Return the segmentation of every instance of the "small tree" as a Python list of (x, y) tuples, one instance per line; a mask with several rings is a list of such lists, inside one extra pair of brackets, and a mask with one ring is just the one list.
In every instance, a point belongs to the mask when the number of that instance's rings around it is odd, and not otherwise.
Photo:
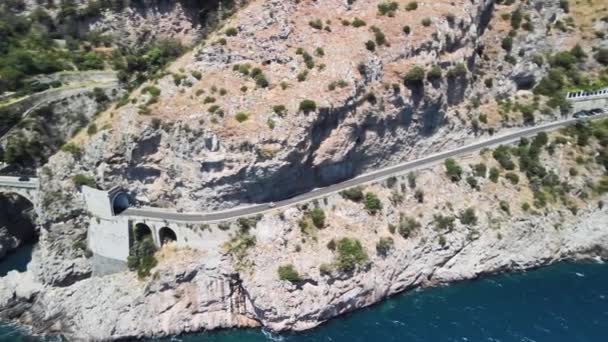
[(492, 182), (497, 183), (500, 175), (500, 171), (496, 167), (492, 167), (490, 170), (490, 175), (489, 177)]
[(436, 80), (441, 78), (442, 76), (442, 68), (437, 65), (433, 65), (435, 66), (432, 66), (427, 75), (427, 79), (432, 80)]
[(301, 279), (299, 273), (297, 272), (292, 264), (287, 264), (289, 265), (284, 265), (279, 267), (278, 270), (279, 279), (281, 280), (288, 281), (292, 283), (296, 283), (300, 281), (301, 281)]
[(475, 211), (473, 208), (468, 208), (462, 212), (461, 213), (459, 218), (462, 224), (467, 225), (476, 225), (478, 221)]
[(417, 230), (421, 227), (420, 223), (414, 219), (409, 217), (401, 220), (399, 224), (398, 230), (400, 235), (406, 239), (410, 237)]
[(413, 11), (417, 9), (418, 7), (418, 3), (416, 1), (412, 1), (408, 3), (405, 8), (408, 11)]
[(366, 210), (373, 215), (374, 215), (379, 211), (382, 209), (382, 204), (380, 200), (377, 196), (377, 195), (371, 192), (369, 192), (365, 194), (365, 206)]
[(306, 99), (302, 101), (301, 102), (299, 107), (300, 111), (301, 111), (307, 114), (310, 112), (312, 112), (316, 111), (317, 107), (316, 103), (314, 101), (307, 99)]
[(457, 182), (461, 180), (463, 171), (462, 170), (462, 169), (457, 163), (454, 159), (450, 158), (447, 158), (444, 163), (446, 168), (446, 172), (452, 182)]
[(312, 220), (314, 225), (318, 228), (324, 228), (326, 216), (323, 210), (319, 208), (315, 208), (310, 212), (310, 216)]
[(404, 80), (405, 84), (410, 85), (420, 85), (423, 83), (425, 76), (425, 71), (422, 67), (418, 66), (414, 66), (414, 67), (410, 69), (404, 77)]
[(357, 266), (361, 266), (368, 261), (368, 256), (363, 247), (360, 241), (356, 239), (344, 238), (339, 240), (336, 247), (338, 255), (336, 260), (338, 269), (339, 270), (344, 273), (351, 272), (355, 270)]
[(228, 36), (232, 37), (237, 35), (238, 34), (238, 30), (236, 28), (232, 27), (231, 27), (225, 30), (226, 37), (227, 36)]
[(414, 197), (419, 203), (423, 203), (424, 201), (424, 193), (421, 189), (416, 190)]
[(235, 119), (240, 123), (244, 122), (244, 121), (248, 120), (249, 116), (247, 113), (242, 112), (238, 112), (235, 116)]
[(355, 202), (360, 202), (363, 200), (364, 196), (361, 187), (353, 187), (355, 188), (350, 188), (340, 192), (340, 195), (345, 198)]

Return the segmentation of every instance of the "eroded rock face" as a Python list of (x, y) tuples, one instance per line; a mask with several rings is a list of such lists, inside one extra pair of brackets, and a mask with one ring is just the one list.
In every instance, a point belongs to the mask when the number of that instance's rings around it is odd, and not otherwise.
[[(501, 128), (522, 126), (520, 119), (476, 130), (469, 125), (473, 117), (471, 99), (484, 94), (483, 110), (495, 104), (491, 98), (509, 98), (515, 91), (532, 98), (526, 87), (544, 75), (546, 66), (533, 63), (532, 51), (552, 51), (572, 36), (557, 31), (547, 36), (544, 26), (564, 16), (557, 1), (533, 1), (522, 5), (539, 28), (514, 40), (514, 51), (525, 51), (515, 64), (505, 62), (498, 33), (507, 33), (510, 25), (490, 13), (512, 11), (514, 7), (498, 6), (488, 0), (425, 3), (415, 15), (400, 12), (391, 20), (377, 14), (377, 1), (300, 1), (256, 0), (227, 21), (223, 29), (168, 68), (171, 74), (153, 84), (162, 91), (157, 103), (150, 106), (150, 116), (140, 114), (140, 106), (146, 106), (151, 96), (135, 90), (132, 97), (136, 102), (115, 110), (109, 124), (84, 142), (81, 156), (58, 152), (41, 172), (42, 195), (41, 240), (28, 272), (0, 280), (0, 316), (35, 326), (39, 332), (60, 332), (76, 339), (108, 339), (166, 335), (212, 328), (266, 326), (276, 330), (311, 328), (337, 315), (374, 303), (389, 295), (418, 286), (473, 278), (487, 273), (526, 269), (565, 259), (606, 255), (608, 213), (592, 202), (583, 202), (577, 216), (562, 207), (542, 215), (505, 215), (496, 206), (499, 197), (508, 193), (512, 202), (532, 194), (511, 192), (483, 180), (484, 195), (452, 185), (438, 168), (418, 183), (427, 190), (425, 206), (416, 207), (411, 188), (402, 194), (407, 201), (399, 205), (386, 205), (382, 216), (370, 217), (360, 205), (337, 198), (325, 210), (331, 213), (330, 224), (318, 233), (318, 241), (303, 236), (299, 224), (306, 210), (291, 208), (281, 215), (266, 215), (253, 231), (258, 243), (248, 254), (253, 269), (236, 270), (235, 262), (225, 250), (164, 257), (149, 280), (138, 280), (131, 272), (91, 279), (90, 261), (78, 242), (85, 240), (88, 219), (83, 201), (72, 179), (78, 173), (94, 178), (100, 188), (123, 187), (141, 204), (196, 212), (276, 199), (342, 180), (373, 169), (459, 145)], [(363, 241), (372, 263), (349, 275), (321, 274), (319, 265), (332, 262), (335, 253), (325, 247), (331, 239), (354, 235)], [(440, 244), (430, 213), (439, 207), (456, 215), (465, 205), (477, 205), (487, 214), (475, 229), (458, 224)], [(402, 213), (424, 218), (420, 233), (406, 240), (389, 233), (389, 224), (397, 224)], [(404, 84), (403, 76), (415, 65), (440, 66), (442, 78)], [(293, 262), (305, 279), (299, 285), (277, 280), (277, 266)], [(109, 18), (105, 27), (111, 30), (137, 25), (142, 13), (129, 12), (125, 18)], [(393, 236), (396, 248), (386, 257), (374, 254), (378, 236)], [(372, 53), (364, 48), (366, 41), (376, 39), (372, 25), (384, 32), (389, 41)], [(163, 32), (192, 32), (180, 25), (175, 26), (159, 12)], [(258, 66), (270, 82), (269, 87), (257, 86), (250, 73)], [(298, 108), (303, 99), (314, 99), (318, 108), (307, 113)], [(314, 56), (315, 67), (308, 69), (298, 48)], [(505, 230), (499, 239), (491, 214), (497, 213)], [(393, 189), (374, 187), (388, 204)], [(351, 23), (356, 16), (368, 22), (365, 27), (354, 28)], [(318, 18), (329, 30), (312, 28), (309, 22)], [(433, 18), (429, 28), (419, 23), (426, 15)], [(249, 115), (241, 124), (234, 117), (241, 111)], [(306, 81), (298, 82), (298, 74), (308, 70)], [(494, 80), (492, 88), (481, 82), (489, 76)], [(251, 64), (246, 76), (239, 66), (246, 63)], [(412, 26), (412, 35), (402, 32), (405, 24)], [(237, 36), (226, 35), (227, 28), (236, 28)], [(554, 118), (554, 111), (537, 121)], [(446, 205), (446, 198), (454, 202), (456, 208)], [(15, 284), (28, 283), (23, 291)], [(286, 112), (274, 109), (284, 104)]]

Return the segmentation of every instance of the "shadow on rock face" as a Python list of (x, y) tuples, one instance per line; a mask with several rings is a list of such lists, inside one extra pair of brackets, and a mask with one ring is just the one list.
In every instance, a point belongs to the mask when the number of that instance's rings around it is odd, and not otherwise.
[(14, 250), (23, 244), (37, 241), (38, 236), (35, 225), (35, 214), (32, 203), (18, 194), (0, 194), (0, 258), (4, 257), (7, 253)]

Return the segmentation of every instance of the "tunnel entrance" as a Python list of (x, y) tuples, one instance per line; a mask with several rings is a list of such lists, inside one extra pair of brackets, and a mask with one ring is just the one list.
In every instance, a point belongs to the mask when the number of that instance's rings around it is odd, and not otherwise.
[(112, 202), (112, 207), (113, 213), (114, 215), (118, 215), (120, 214), (130, 207), (130, 198), (126, 193), (122, 192), (116, 194), (113, 199)]
[(23, 245), (30, 244), (36, 242), (38, 238), (38, 234), (35, 226), (36, 215), (33, 204), (24, 196), (14, 193), (0, 193), (0, 235), (3, 236), (3, 246), (5, 247), (0, 249), (0, 258), (4, 258), (6, 254), (14, 251)]
[(162, 246), (168, 243), (177, 241), (177, 236), (175, 232), (171, 229), (167, 227), (164, 227), (160, 229), (159, 234), (159, 238), (161, 245)]

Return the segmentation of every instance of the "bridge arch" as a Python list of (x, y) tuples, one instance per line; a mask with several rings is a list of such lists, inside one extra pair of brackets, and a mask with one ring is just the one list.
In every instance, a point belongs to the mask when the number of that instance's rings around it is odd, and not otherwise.
[(171, 242), (176, 242), (177, 240), (177, 235), (174, 230), (168, 227), (162, 227), (159, 231), (159, 241), (161, 246)]
[(36, 229), (36, 217), (35, 204), (31, 198), (20, 191), (0, 191), (0, 227), (4, 227), (11, 236), (24, 243), (38, 240), (38, 233)]
[(35, 207), (36, 203), (36, 199), (34, 191), (30, 191), (26, 189), (8, 188), (4, 188), (0, 187), (0, 196), (2, 195), (9, 196), (13, 195), (17, 195), (27, 200)]
[(152, 231), (150, 227), (147, 224), (143, 223), (136, 223), (133, 229), (134, 236), (134, 240), (135, 242), (139, 242), (143, 240), (148, 237), (153, 238)]

